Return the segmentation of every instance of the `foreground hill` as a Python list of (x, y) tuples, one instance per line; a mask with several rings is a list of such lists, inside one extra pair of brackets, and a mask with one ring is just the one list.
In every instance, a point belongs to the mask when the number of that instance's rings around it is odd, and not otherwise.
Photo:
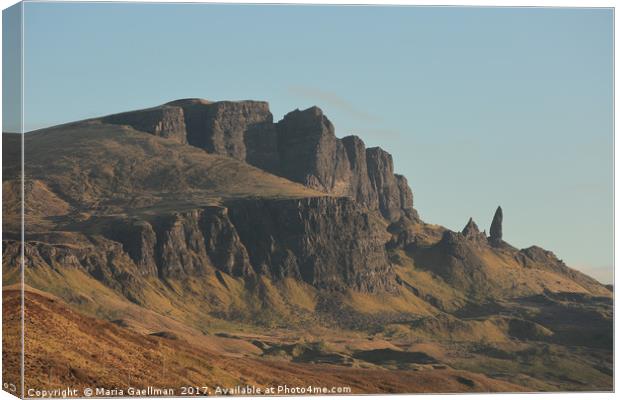
[[(171, 336), (187, 343), (174, 350), (175, 360), (210, 381), (246, 382), (248, 377), (224, 378), (180, 357), (201, 342), (205, 351), (240, 346), (251, 368), (272, 372), (266, 359), (276, 359), (301, 383), (319, 370), (307, 363), (335, 364), (349, 376), (372, 376), (360, 392), (414, 391), (489, 390), (609, 390), (612, 382), (612, 291), (595, 280), (565, 265), (554, 254), (536, 246), (518, 250), (503, 240), (500, 208), (488, 236), (470, 220), (461, 233), (421, 221), (413, 207), (413, 196), (405, 178), (395, 173), (391, 155), (378, 148), (367, 149), (359, 137), (337, 138), (332, 124), (317, 107), (290, 113), (275, 124), (266, 102), (214, 102), (186, 98), (157, 107), (57, 126), (25, 134), (25, 281), (28, 286), (56, 297), (59, 308), (48, 308), (53, 315), (72, 308), (71, 318), (95, 318), (101, 326), (120, 325), (115, 335), (139, 346), (126, 349), (129, 354), (155, 342), (171, 344)], [(17, 135), (4, 134), (3, 197), (3, 285), (20, 283), (20, 185)], [(466, 376), (454, 387), (442, 370), (447, 368), (479, 372), (505, 383)], [(430, 369), (429, 385), (415, 386), (399, 381), (411, 371)], [(110, 340), (91, 332), (69, 332), (68, 341), (89, 343)], [(41, 346), (62, 346), (41, 336), (46, 326), (36, 323), (31, 327)], [(125, 381), (119, 369), (100, 382), (106, 386)], [(144, 359), (126, 367), (136, 370), (153, 367)], [(35, 295), (25, 308), (42, 306)], [(382, 377), (395, 384), (374, 386)], [(84, 360), (66, 360), (68, 367)], [(179, 372), (170, 382), (181, 381)]]
[[(159, 388), (175, 388), (175, 395), (181, 395), (181, 386), (192, 386), (199, 382), (215, 395), (218, 387), (236, 390), (238, 386), (275, 387), (285, 384), (290, 387), (347, 388), (345, 393), (410, 392), (428, 392), (440, 387), (443, 392), (496, 391), (516, 391), (524, 389), (516, 385), (489, 378), (481, 374), (451, 369), (400, 370), (390, 371), (370, 363), (364, 368), (352, 368), (328, 364), (316, 365), (305, 362), (293, 363), (281, 358), (270, 356), (252, 358), (263, 352), (252, 344), (236, 339), (221, 337), (188, 340), (168, 332), (142, 334), (114, 324), (84, 316), (71, 310), (60, 299), (28, 289), (25, 293), (26, 327), (25, 343), (29, 350), (26, 357), (26, 388), (72, 387), (76, 389), (95, 387), (111, 389), (124, 388), (126, 394), (129, 387), (142, 389), (155, 384)], [(8, 316), (15, 315), (20, 302), (19, 290), (3, 290), (4, 325), (10, 332), (13, 325), (19, 320)], [(5, 377), (6, 381), (18, 381), (11, 373), (11, 366), (19, 363), (19, 353), (5, 348), (4, 359)], [(4, 337), (8, 343), (17, 338)]]

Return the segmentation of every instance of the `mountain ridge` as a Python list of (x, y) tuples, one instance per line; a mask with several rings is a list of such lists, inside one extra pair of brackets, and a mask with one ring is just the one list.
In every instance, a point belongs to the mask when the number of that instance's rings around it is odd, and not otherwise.
[[(614, 293), (595, 280), (565, 265), (552, 253), (538, 247), (517, 249), (503, 240), (502, 209), (498, 208), (488, 237), (471, 218), (460, 233), (422, 221), (413, 206), (413, 193), (405, 177), (394, 173), (393, 157), (380, 148), (367, 148), (358, 136), (336, 137), (334, 126), (318, 107), (293, 111), (274, 123), (266, 101), (214, 102), (198, 99), (181, 99), (159, 106), (61, 125), (25, 134), (26, 284), (58, 297), (84, 315), (141, 327), (132, 310), (136, 309), (175, 320), (210, 338), (218, 328), (234, 336), (260, 329), (270, 331), (274, 345), (261, 345), (260, 357), (290, 357), (297, 362), (335, 360), (346, 364), (363, 352), (341, 349), (337, 355), (307, 347), (297, 349), (279, 335), (298, 336), (308, 325), (350, 341), (361, 335), (380, 338), (394, 348), (381, 354), (390, 359), (393, 350), (409, 352), (418, 338), (431, 341), (434, 357), (456, 365), (467, 361), (443, 353), (456, 342), (471, 356), (483, 343), (497, 354), (514, 349), (546, 349), (559, 355), (570, 345), (583, 346), (584, 327), (570, 321), (575, 316), (589, 322), (597, 339), (595, 351), (603, 359), (610, 339), (610, 301)], [(20, 143), (5, 134), (3, 174), (3, 280), (4, 286), (19, 283), (20, 178), (19, 159), (9, 154)], [(594, 372), (594, 358), (571, 350), (600, 385), (608, 380), (606, 372)], [(148, 332), (159, 334), (170, 329), (163, 320), (153, 321)], [(565, 388), (577, 384), (558, 376), (550, 387)], [(524, 377), (512, 377), (509, 381), (522, 386)], [(415, 368), (407, 363), (391, 365), (396, 368)], [(544, 374), (559, 366), (554, 360)], [(542, 372), (530, 371), (537, 380)], [(548, 388), (536, 380), (536, 387)]]
[(347, 195), (371, 209), (379, 209), (387, 219), (397, 220), (401, 213), (413, 213), (413, 195), (404, 176), (394, 175), (392, 156), (379, 147), (367, 148), (359, 137), (351, 135), (338, 140), (335, 134), (335, 128), (320, 108), (314, 106), (304, 110), (293, 110), (275, 124), (267, 102), (250, 100), (213, 102), (202, 99), (182, 99), (147, 109), (111, 115), (100, 118), (101, 122), (124, 125), (204, 149), (209, 153), (225, 155), (248, 163), (264, 170), (324, 192), (338, 196)]

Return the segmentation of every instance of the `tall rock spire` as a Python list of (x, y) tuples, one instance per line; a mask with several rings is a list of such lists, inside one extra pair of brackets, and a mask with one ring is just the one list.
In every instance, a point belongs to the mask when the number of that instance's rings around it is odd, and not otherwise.
[(501, 206), (498, 206), (492, 221), (490, 228), (490, 241), (494, 243), (502, 243), (502, 228), (503, 214)]

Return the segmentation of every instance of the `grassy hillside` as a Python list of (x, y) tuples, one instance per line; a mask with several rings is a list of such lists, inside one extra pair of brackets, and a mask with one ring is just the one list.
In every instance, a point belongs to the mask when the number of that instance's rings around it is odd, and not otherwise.
[[(33, 132), (25, 135), (27, 194), (30, 218), (58, 217), (64, 215), (79, 219), (94, 214), (134, 213), (169, 210), (180, 210), (184, 207), (220, 203), (223, 199), (253, 197), (293, 198), (324, 195), (306, 187), (275, 176), (231, 158), (210, 154), (200, 149), (134, 130), (123, 125), (111, 125), (92, 120)], [(5, 163), (5, 193), (10, 193), (20, 184), (9, 179), (15, 176), (19, 163)], [(8, 196), (6, 212), (15, 212), (19, 198)], [(42, 206), (49, 203), (49, 209)]]
[[(158, 387), (178, 388), (193, 385), (208, 386), (212, 395), (217, 386), (229, 388), (239, 385), (276, 386), (286, 384), (290, 386), (349, 387), (352, 393), (431, 392), (441, 388), (442, 392), (495, 391), (519, 391), (522, 387), (478, 374), (450, 369), (429, 369), (418, 371), (394, 371), (383, 368), (350, 368), (327, 364), (291, 363), (276, 357), (254, 358), (241, 357), (229, 353), (229, 348), (220, 349), (199, 339), (188, 341), (169, 334), (141, 334), (108, 322), (84, 316), (71, 310), (60, 299), (28, 289), (25, 299), (26, 321), (26, 344), (30, 350), (26, 357), (26, 387), (52, 387), (68, 385), (74, 388), (92, 387), (121, 388), (135, 387), (143, 388), (156, 383)], [(16, 315), (19, 304), (19, 291), (7, 289), (3, 292), (3, 307), (10, 312), (4, 313), (5, 335), (11, 335), (10, 325), (16, 322), (7, 316)], [(16, 363), (18, 354), (5, 348), (5, 367)], [(5, 368), (5, 380), (17, 379)], [(10, 342), (10, 337), (4, 339)]]

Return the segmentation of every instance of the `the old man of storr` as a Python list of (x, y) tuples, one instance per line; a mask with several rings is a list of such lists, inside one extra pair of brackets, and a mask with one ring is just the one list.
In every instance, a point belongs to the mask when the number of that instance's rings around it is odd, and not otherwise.
[(253, 4), (205, 2), (27, 1), (5, 5), (2, 20), (2, 383), (5, 398), (90, 398), (236, 396), (376, 396), (426, 394), (505, 397), (518, 393), (609, 398), (614, 390), (614, 5), (425, 5), (403, 2), (388, 4)]

